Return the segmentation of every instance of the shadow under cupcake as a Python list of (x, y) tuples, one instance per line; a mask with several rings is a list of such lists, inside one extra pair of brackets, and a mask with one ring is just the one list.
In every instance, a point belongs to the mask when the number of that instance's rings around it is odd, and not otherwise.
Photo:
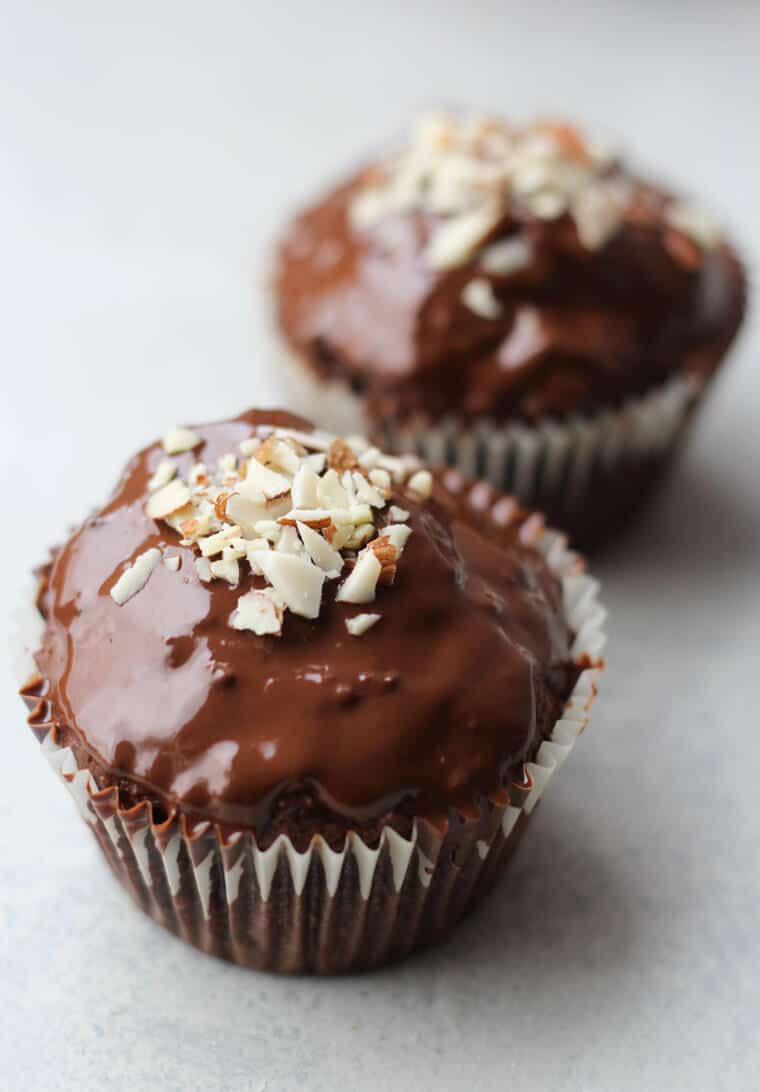
[(603, 611), (582, 563), (542, 521), (484, 483), (468, 483), (454, 470), (431, 474), (412, 457), (389, 457), (363, 440), (339, 440), (290, 415), (270, 410), (204, 426), (176, 429), (131, 460), (107, 505), (87, 519), (42, 571), (37, 603), (42, 627), (23, 695), (43, 751), (70, 791), (117, 877), (151, 918), (198, 948), (246, 966), (289, 972), (333, 973), (373, 968), (439, 939), (485, 894), (509, 860), (540, 797), (586, 724), (601, 662)]
[(617, 158), (567, 125), (539, 123), (516, 129), (491, 118), (437, 114), (421, 120), (403, 148), (361, 171), (291, 222), (279, 248), (275, 280), (277, 317), (285, 348), (280, 373), (291, 404), (341, 431), (360, 414), (367, 432), (390, 449), (417, 452), (431, 464), (457, 466), (466, 476), (483, 477), (542, 511), (581, 545), (593, 545), (617, 530), (647, 496), (684, 434), (688, 422), (740, 326), (745, 302), (745, 277), (737, 256), (704, 211), (631, 174)]

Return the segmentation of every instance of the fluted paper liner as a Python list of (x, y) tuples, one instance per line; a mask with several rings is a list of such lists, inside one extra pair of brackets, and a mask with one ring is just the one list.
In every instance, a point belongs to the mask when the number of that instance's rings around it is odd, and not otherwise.
[(492, 886), (515, 848), (535, 807), (586, 725), (601, 665), (604, 611), (597, 601), (597, 583), (585, 573), (582, 559), (566, 549), (564, 536), (545, 529), (539, 517), (531, 517), (520, 532), (540, 549), (561, 582), (567, 619), (575, 635), (572, 656), (583, 669), (561, 718), (508, 792), (482, 801), (476, 818), (465, 818), (442, 837), (426, 820), (417, 820), (408, 838), (385, 826), (376, 845), (367, 845), (355, 831), (337, 851), (317, 834), (303, 853), (283, 834), (263, 850), (249, 831), (226, 837), (209, 822), (193, 823), (181, 815), (156, 824), (149, 802), (123, 809), (115, 788), (100, 789), (90, 771), (79, 767), (73, 751), (58, 739), (55, 726), (41, 720), (44, 703), (39, 700), (40, 680), (31, 653), (38, 647), (42, 620), (25, 617), (26, 679), (21, 691), (31, 709), (29, 721), (51, 766), (61, 778), (116, 874), (146, 914), (197, 948), (243, 965), (283, 972), (338, 973), (380, 966), (440, 937)]
[[(485, 478), (498, 489), (516, 495), (523, 505), (544, 512), (551, 523), (570, 533), (573, 541), (579, 544), (604, 536), (631, 510), (656, 480), (657, 470), (674, 451), (705, 388), (704, 378), (681, 372), (639, 397), (629, 399), (621, 408), (560, 421), (547, 419), (531, 426), (519, 423), (500, 425), (485, 419), (469, 425), (452, 416), (436, 422), (421, 417), (403, 424), (388, 420), (374, 426), (373, 439), (385, 450), (416, 453), (431, 466), (453, 466), (467, 478)], [(363, 418), (363, 401), (338, 380), (319, 380), (297, 355), (282, 353), (279, 373), (290, 407), (320, 420), (328, 428), (348, 436)]]

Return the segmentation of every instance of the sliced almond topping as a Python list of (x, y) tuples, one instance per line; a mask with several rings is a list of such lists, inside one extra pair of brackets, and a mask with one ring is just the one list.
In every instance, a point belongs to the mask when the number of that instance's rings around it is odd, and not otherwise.
[(292, 475), (296, 474), (301, 464), (301, 460), (294, 441), (285, 439), (272, 434), (264, 441), (254, 453), (256, 459), (263, 464)]
[(231, 493), (223, 491), (217, 496), (214, 506), (214, 508), (217, 518), (222, 521), (227, 518), (226, 505)]
[(479, 258), (479, 264), (484, 271), (495, 276), (507, 276), (512, 275), (525, 269), (531, 264), (533, 257), (533, 250), (529, 241), (523, 235), (517, 235), (491, 244), (484, 249)]
[(376, 536), (376, 531), (373, 523), (364, 523), (352, 529), (346, 538), (342, 548), (353, 550), (359, 549)]
[(383, 455), (377, 447), (369, 447), (359, 455), (359, 463), (362, 468), (369, 470), (378, 466)]
[(282, 475), (271, 470), (260, 462), (254, 457), (247, 462), (247, 471), (244, 484), (238, 490), (243, 496), (252, 493), (263, 493), (266, 499), (270, 500), (281, 497), (290, 492), (290, 481)]
[(157, 491), (150, 497), (146, 506), (146, 512), (151, 519), (162, 519), (182, 508), (189, 502), (191, 495), (187, 486), (180, 480), (174, 480)]
[(377, 582), (388, 587), (395, 580), (398, 552), (397, 547), (388, 537), (384, 536), (373, 540), (368, 544), (367, 549), (372, 551), (381, 564), (381, 572)]
[(372, 551), (363, 551), (359, 557), (353, 570), (340, 587), (336, 597), (336, 601), (355, 603), (364, 603), (373, 601), (375, 597), (376, 586), (382, 570), (382, 564)]
[(395, 546), (399, 557), (400, 557), (413, 530), (407, 524), (389, 524), (380, 531), (380, 537), (389, 539)]
[(333, 436), (316, 430), (312, 433), (305, 432), (296, 429), (276, 428), (275, 435), (285, 438), (290, 438), (301, 444), (304, 448), (310, 451), (316, 451), (327, 452), (334, 438)]
[(325, 452), (319, 452), (306, 456), (304, 462), (317, 474), (321, 474), (325, 470), (327, 457)]
[(319, 506), (319, 499), (318, 492), (319, 478), (313, 468), (308, 463), (303, 462), (296, 473), (293, 480), (291, 494), (293, 506), (297, 508), (315, 508)]
[(123, 605), (143, 588), (161, 559), (161, 551), (154, 547), (139, 555), (135, 560), (122, 574), (110, 590), (111, 597), (119, 605)]
[(314, 509), (293, 509), (279, 518), (277, 522), (281, 525), (295, 527), (298, 522), (303, 523), (313, 528), (320, 528), (327, 527), (333, 520), (333, 511), (328, 509), (320, 508)]
[(177, 427), (168, 431), (162, 440), (162, 445), (167, 454), (171, 455), (185, 452), (191, 450), (201, 442), (200, 438), (192, 430), (182, 427)]
[(426, 470), (419, 470), (411, 476), (407, 484), (409, 488), (425, 499), (430, 497), (432, 490), (432, 476), (430, 472)]
[(344, 439), (336, 438), (331, 444), (327, 453), (327, 465), (339, 473), (356, 468), (359, 464), (357, 457), (352, 447)]
[(242, 441), (239, 445), (239, 449), (244, 456), (248, 457), (252, 456), (261, 445), (261, 441), (255, 437), (251, 437)]
[(253, 589), (238, 599), (237, 607), (230, 617), (230, 625), (237, 630), (248, 630), (258, 635), (281, 635), (284, 613), (282, 599), (272, 587), (262, 589)]
[(323, 584), (325, 579), (324, 571), (305, 558), (283, 553), (271, 551), (257, 554), (256, 558), (267, 580), (281, 596), (286, 606), (294, 613), (307, 618), (316, 618), (319, 614)]
[(391, 487), (391, 480), (390, 475), (387, 470), (380, 468), (374, 468), (369, 471), (369, 479), (371, 483), (379, 489), (388, 491)]
[(495, 296), (490, 281), (484, 278), (476, 277), (469, 281), (465, 286), (462, 292), (462, 300), (466, 307), (475, 314), (489, 320), (494, 320), (500, 317), (503, 312), (502, 305)]
[(241, 530), (239, 526), (232, 525), (207, 537), (199, 538), (198, 545), (203, 557), (210, 557), (222, 552), (223, 548), (234, 538), (239, 536)]
[(344, 562), (342, 555), (327, 542), (323, 536), (304, 523), (298, 522), (297, 527), (304, 546), (312, 561), (326, 573), (328, 578), (334, 578), (340, 575)]
[(205, 514), (182, 520), (179, 527), (184, 539), (192, 541), (208, 534), (211, 529), (211, 513), (205, 513)]
[(194, 464), (189, 474), (188, 479), (191, 486), (195, 487), (199, 485), (205, 484), (209, 481), (206, 464), (199, 462)]
[(435, 231), (428, 245), (425, 256), (430, 267), (437, 270), (445, 269), (460, 265), (469, 259), (498, 222), (502, 214), (498, 204), (494, 202), (479, 207), (444, 221)]
[(278, 552), (303, 556), (304, 552), (301, 541), (295, 526), (285, 526), (282, 530), (275, 547)]
[(363, 613), (350, 618), (346, 619), (346, 628), (351, 635), (357, 637), (361, 636), (381, 619), (381, 615), (374, 613)]
[(386, 502), (385, 499), (376, 487), (369, 483), (361, 474), (354, 472), (353, 479), (356, 495), (359, 501), (377, 508), (383, 508)]
[(341, 484), (337, 472), (331, 468), (319, 479), (318, 488), (319, 504), (326, 509), (347, 509), (349, 505), (349, 499), (346, 491)]
[(204, 557), (194, 559), (194, 565), (199, 579), (203, 582), (210, 582), (212, 577), (209, 560)]
[(177, 471), (177, 465), (170, 459), (165, 459), (160, 462), (156, 470), (148, 482), (148, 488), (150, 492), (154, 492), (162, 488), (172, 480)]
[(227, 545), (222, 548), (222, 560), (238, 560), (247, 556), (247, 552), (248, 544), (246, 540), (242, 538), (235, 538)]
[(409, 518), (409, 511), (398, 506), (394, 505), (389, 508), (389, 516), (392, 521), (401, 523), (406, 522)]
[(163, 557), (163, 565), (171, 571), (178, 572), (180, 565), (180, 558), (177, 554)]
[(238, 561), (233, 559), (227, 560), (214, 560), (210, 564), (211, 575), (226, 581), (233, 586), (237, 586), (239, 579), (239, 570)]

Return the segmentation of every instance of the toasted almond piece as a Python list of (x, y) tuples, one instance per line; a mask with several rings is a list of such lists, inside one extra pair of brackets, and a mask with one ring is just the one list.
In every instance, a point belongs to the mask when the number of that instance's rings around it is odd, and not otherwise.
[(285, 472), (290, 475), (295, 475), (300, 466), (301, 461), (294, 441), (278, 437), (272, 434), (264, 441), (254, 453), (257, 460), (265, 465)]
[(323, 473), (326, 467), (326, 463), (327, 457), (325, 452), (318, 452), (305, 456), (304, 463), (306, 464), (318, 475)]
[(528, 267), (533, 259), (533, 248), (528, 239), (522, 235), (515, 235), (489, 245), (481, 253), (479, 259), (479, 265), (486, 272), (495, 276), (509, 276), (521, 271)]
[(346, 628), (351, 635), (357, 637), (361, 636), (381, 619), (381, 615), (374, 613), (363, 613), (350, 618), (346, 619)]
[(155, 492), (169, 483), (174, 477), (177, 471), (177, 465), (172, 459), (164, 459), (159, 464), (154, 473), (148, 482), (148, 488), (150, 492)]
[(337, 472), (331, 468), (318, 480), (318, 495), (320, 506), (326, 509), (346, 509), (349, 503), (348, 496), (340, 482)]
[(234, 538), (239, 536), (241, 528), (236, 525), (231, 525), (211, 535), (198, 539), (198, 545), (203, 557), (211, 557), (222, 552), (223, 548)]
[(359, 463), (362, 468), (369, 470), (377, 467), (382, 455), (381, 451), (376, 447), (372, 446), (367, 448), (359, 456)]
[(183, 481), (175, 479), (154, 493), (149, 499), (146, 506), (147, 515), (153, 519), (162, 519), (187, 505), (191, 497), (190, 491)]
[(303, 462), (299, 467), (294, 477), (291, 491), (292, 503), (295, 508), (313, 509), (319, 506), (318, 489), (319, 479), (316, 473), (308, 463)]
[(205, 557), (195, 558), (194, 565), (199, 579), (203, 582), (210, 582), (212, 577), (209, 560)]
[(173, 529), (181, 533), (181, 528), (182, 524), (191, 519), (195, 518), (197, 514), (197, 509), (191, 502), (164, 518), (164, 522)]
[(356, 495), (359, 502), (367, 504), (380, 509), (384, 507), (386, 503), (385, 499), (378, 489), (367, 481), (361, 474), (354, 472), (353, 479)]
[(192, 467), (188, 476), (188, 480), (191, 486), (195, 487), (199, 485), (205, 484), (209, 481), (206, 464), (197, 461)]
[(168, 431), (164, 436), (162, 440), (162, 445), (167, 454), (171, 455), (185, 452), (191, 450), (201, 442), (200, 437), (190, 429), (183, 427), (177, 427)]
[(286, 606), (294, 613), (307, 618), (316, 618), (319, 614), (323, 584), (325, 579), (324, 571), (307, 559), (289, 554), (272, 551), (262, 552), (255, 557), (267, 580), (281, 596)]
[(177, 554), (163, 557), (163, 565), (171, 571), (178, 572), (180, 565), (180, 558)]
[(381, 563), (372, 551), (366, 550), (359, 557), (352, 571), (347, 578), (341, 585), (336, 596), (337, 602), (364, 603), (374, 601), (376, 588), (382, 569)]
[(376, 531), (373, 523), (364, 523), (352, 529), (345, 542), (342, 548), (354, 550), (359, 549), (376, 536)]
[(295, 526), (288, 525), (283, 527), (275, 548), (278, 552), (300, 556), (304, 556), (304, 550)]
[(424, 498), (430, 497), (432, 490), (432, 476), (430, 472), (426, 470), (420, 470), (413, 474), (407, 483), (408, 487), (419, 495)]
[(353, 522), (331, 522), (328, 526), (322, 529), (322, 534), (335, 550), (339, 550), (344, 548), (355, 531)]
[(332, 441), (327, 453), (327, 465), (339, 473), (356, 468), (359, 464), (356, 454), (353, 449), (344, 439), (337, 438)]
[(257, 536), (265, 539), (272, 544), (276, 544), (282, 531), (282, 527), (276, 520), (270, 519), (258, 520), (254, 527), (254, 531)]
[(324, 537), (306, 524), (299, 522), (297, 528), (304, 546), (312, 561), (326, 573), (328, 578), (334, 578), (340, 575), (344, 562), (342, 555), (327, 542)]
[(210, 562), (210, 569), (212, 576), (226, 581), (231, 585), (236, 587), (239, 582), (239, 568), (238, 561), (233, 559), (227, 560), (222, 559)]
[(123, 605), (143, 588), (161, 559), (160, 549), (153, 547), (139, 555), (135, 560), (122, 574), (110, 590), (111, 597), (119, 605)]
[(262, 589), (254, 589), (239, 597), (236, 609), (229, 618), (230, 625), (237, 630), (249, 630), (258, 635), (281, 635), (284, 613), (282, 600), (272, 587)]
[(352, 505), (349, 510), (350, 519), (357, 527), (361, 525), (374, 522), (374, 517), (372, 509), (367, 503)]
[(503, 314), (503, 307), (494, 294), (493, 287), (490, 281), (482, 277), (475, 277), (464, 286), (461, 298), (466, 307), (475, 314), (488, 320), (495, 320)]
[(430, 267), (440, 270), (454, 267), (464, 263), (470, 258), (501, 217), (502, 213), (498, 202), (488, 202), (443, 221), (433, 234), (425, 253), (425, 257)]
[(245, 480), (240, 486), (238, 491), (241, 495), (248, 496), (263, 493), (266, 499), (270, 500), (282, 497), (290, 492), (290, 482), (288, 478), (265, 467), (255, 456), (248, 460)]
[(219, 457), (218, 462), (219, 473), (222, 475), (228, 475), (236, 473), (237, 463), (237, 459), (234, 453), (230, 452)]
[(277, 428), (274, 434), (280, 437), (294, 440), (308, 450), (313, 451), (327, 452), (334, 438), (332, 435), (316, 430), (311, 433), (305, 432), (297, 429)]
[(394, 505), (389, 508), (389, 517), (394, 522), (406, 522), (409, 518), (409, 511), (398, 506)]
[(257, 437), (251, 437), (244, 440), (238, 445), (241, 452), (245, 457), (251, 457), (260, 446), (261, 442)]
[(381, 572), (377, 582), (387, 587), (395, 581), (398, 551), (395, 545), (388, 537), (384, 536), (373, 540), (368, 544), (367, 549), (373, 552), (381, 564)]
[(246, 557), (252, 571), (256, 575), (263, 576), (263, 572), (257, 559), (257, 554), (270, 550), (270, 544), (266, 539), (258, 538), (247, 543)]
[(398, 557), (400, 557), (413, 530), (407, 524), (389, 524), (379, 532), (380, 537), (389, 539), (396, 548)]
[(226, 505), (230, 496), (229, 492), (222, 491), (217, 495), (214, 505), (215, 514), (220, 521), (227, 519)]
[(387, 470), (377, 467), (369, 471), (369, 480), (374, 486), (381, 490), (389, 490), (391, 487), (391, 480), (389, 472)]
[(247, 541), (242, 538), (236, 538), (223, 548), (222, 553), (222, 560), (238, 560), (247, 556)]
[(287, 512), (291, 507), (289, 494), (272, 500), (267, 500), (262, 493), (253, 492), (250, 496), (239, 493), (232, 494), (226, 502), (226, 510), (227, 518), (232, 520), (240, 526), (246, 536), (252, 536), (260, 533), (255, 529), (260, 522), (273, 523), (281, 515)]
[(209, 534), (212, 527), (212, 516), (210, 512), (194, 515), (188, 519), (183, 519), (178, 527), (184, 538), (191, 541)]

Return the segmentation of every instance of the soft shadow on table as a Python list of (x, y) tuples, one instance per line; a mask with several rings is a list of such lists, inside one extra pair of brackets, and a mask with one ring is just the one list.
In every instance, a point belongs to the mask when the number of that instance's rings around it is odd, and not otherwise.
[(590, 560), (594, 573), (612, 581), (637, 572), (666, 575), (679, 583), (718, 576), (727, 569), (740, 569), (748, 564), (756, 565), (760, 552), (760, 474), (747, 474), (745, 468), (758, 464), (760, 445), (756, 435), (739, 435), (731, 440), (734, 474), (723, 462), (717, 466), (705, 453), (698, 458), (687, 453), (640, 515), (622, 535)]

